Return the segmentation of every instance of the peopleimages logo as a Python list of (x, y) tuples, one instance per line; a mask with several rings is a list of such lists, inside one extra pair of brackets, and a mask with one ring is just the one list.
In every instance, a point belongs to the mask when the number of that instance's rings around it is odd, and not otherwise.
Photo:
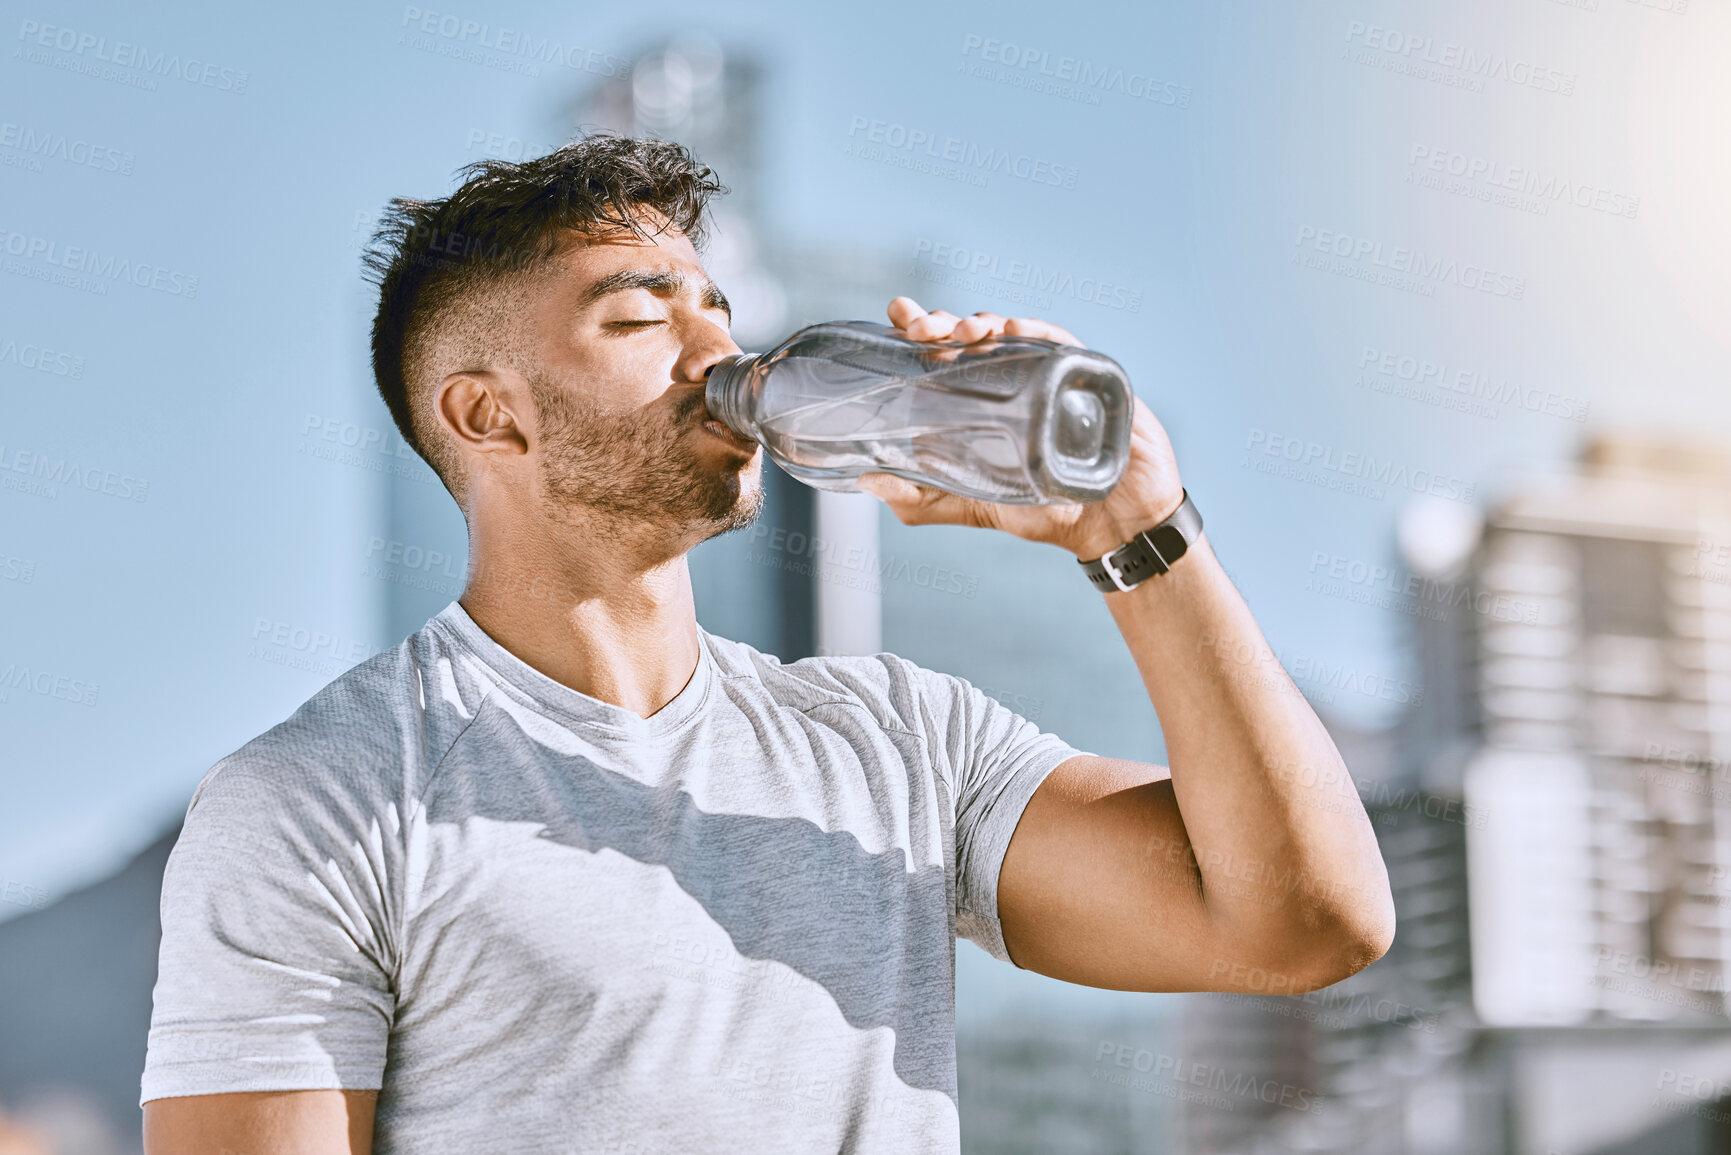
[(538, 143), (532, 140), (477, 128), (468, 130), (464, 150), (472, 152), (478, 149), (488, 156), (501, 158), (516, 163), (553, 152), (562, 145), (551, 143)]
[(766, 541), (767, 549), (755, 548), (746, 555), (750, 562), (809, 576), (848, 588), (856, 588), (882, 594), (884, 581), (899, 581), (930, 590), (973, 598), (977, 592), (978, 576), (926, 562), (877, 553), (855, 545), (842, 550), (843, 543), (778, 527), (772, 528), (760, 521), (751, 529), (750, 542)]
[(14, 581), (23, 584), (30, 584), (34, 582), (37, 565), (35, 560), (12, 555), (0, 548), (0, 580)]
[[(1362, 371), (1368, 370), (1375, 375), (1407, 383), (1420, 390), (1430, 388), (1469, 399), (1583, 423), (1589, 412), (1589, 403), (1580, 398), (1525, 386), (1462, 367), (1451, 368), (1446, 362), (1367, 345), (1362, 348), (1358, 364), (1361, 374), (1355, 384), (1365, 385)], [(1496, 410), (1490, 410), (1488, 416), (1496, 416)]]
[(1475, 482), (1430, 470), (1413, 469), (1390, 458), (1379, 458), (1373, 454), (1354, 451), (1340, 451), (1329, 445), (1254, 428), (1249, 431), (1245, 447), (1247, 455), (1256, 454), (1263, 459), (1287, 463), (1299, 470), (1314, 471), (1370, 486), (1403, 489), (1469, 503), (1474, 498)]
[[(1629, 5), (1648, 8), (1656, 11), (1678, 16), (1686, 14), (1690, 0), (1626, 0)], [(1601, 6), (1600, 0), (1552, 0), (1553, 3), (1586, 11), (1597, 12)]]
[(37, 909), (41, 909), (47, 906), (51, 900), (48, 892), (44, 889), (13, 880), (7, 880), (0, 888), (0, 902)]
[(1296, 655), (1220, 638), (1205, 630), (1197, 640), (1195, 652), (1215, 659), (1212, 667), (1199, 656), (1191, 664), (1193, 673), (1206, 671), (1233, 681), (1279, 691), (1286, 680), (1310, 684), (1311, 692), (1298, 688), (1305, 697), (1330, 704), (1334, 703), (1333, 691), (1349, 692), (1403, 705), (1417, 706), (1423, 702), (1424, 686), (1406, 680), (1361, 670), (1344, 663), (1334, 663), (1304, 655)]
[(1420, 576), (1395, 565), (1375, 563), (1317, 550), (1312, 553), (1305, 589), (1321, 594), (1440, 622), (1447, 621), (1450, 609), (1464, 608), (1496, 621), (1517, 621), (1527, 624), (1537, 624), (1540, 608), (1538, 602), (1475, 588), (1468, 582), (1441, 581)]
[(344, 672), (355, 664), (381, 651), (367, 642), (343, 638), (335, 633), (259, 616), (251, 632), (248, 656), (266, 663), (305, 671), (329, 677)]
[[(405, 5), (400, 26), (409, 32), (438, 38), (446, 43), (421, 39), (399, 40), (410, 46), (479, 63), (490, 63), (531, 76), (540, 76), (538, 64), (554, 64), (607, 78), (627, 76), (632, 67), (631, 59), (566, 43), (549, 36), (537, 37), (530, 32), (445, 13)], [(474, 49), (500, 53), (500, 58), (484, 58)]]
[(44, 280), (55, 270), (63, 269), (97, 278), (94, 285), (106, 295), (105, 281), (123, 281), (139, 287), (189, 299), (196, 299), (199, 283), (197, 276), (146, 262), (138, 262), (83, 246), (63, 245), (54, 239), (15, 231), (0, 226), (0, 249), (5, 255), (27, 261), (41, 260), (49, 269), (9, 261), (7, 271), (28, 275), (33, 268)]
[(22, 158), (34, 162), (34, 171), (41, 171), (41, 160), (52, 159), (72, 165), (122, 175), (132, 175), (135, 159), (134, 154), (116, 148), (45, 129), (26, 126), (8, 121), (0, 124), (0, 148), (16, 151)]
[[(1452, 284), (1462, 288), (1514, 300), (1524, 299), (1526, 279), (1511, 274), (1402, 246), (1385, 247), (1381, 241), (1301, 224), (1294, 242), (1293, 260), (1311, 267), (1398, 288), (1415, 286), (1424, 295), (1433, 295), (1435, 284)], [(1307, 260), (1306, 248), (1322, 256)]]
[(1731, 584), (1731, 543), (1702, 538), (1697, 542), (1693, 568), (1689, 571), (1692, 576), (1721, 585)]
[[(948, 175), (938, 170), (952, 166), (968, 182), (984, 187), (986, 177), (994, 173), (1034, 183), (1075, 190), (1080, 171), (1074, 166), (1057, 163), (1025, 153), (987, 146), (923, 128), (856, 115), (850, 119), (848, 154), (908, 167), (932, 166), (935, 175)], [(908, 160), (916, 161), (915, 166), (900, 162)]]
[[(1144, 292), (1096, 277), (1077, 277), (1071, 272), (1049, 269), (1023, 260), (1003, 260), (996, 254), (921, 238), (915, 245), (913, 274), (922, 279), (971, 290), (983, 283), (996, 282), (994, 295), (1005, 295), (1003, 288), (1024, 290), (1017, 298), (1033, 295), (1032, 303), (1049, 308), (1053, 297), (1067, 297), (1077, 301), (1127, 312), (1140, 312)], [(956, 270), (956, 278), (945, 275), (942, 269)]]
[(26, 343), (20, 344), (15, 338), (0, 336), (0, 363), (10, 363), (29, 370), (76, 379), (82, 378), (85, 366), (85, 358), (63, 351), (58, 351), (40, 344)]
[(82, 465), (75, 460), (64, 456), (56, 458), (46, 453), (11, 448), (0, 442), (0, 489), (7, 489), (53, 500), (58, 496), (57, 486), (90, 491), (123, 500), (142, 502), (148, 498), (149, 481), (97, 467)]
[(1189, 86), (1156, 77), (1151, 74), (1093, 63), (1087, 60), (1066, 55), (1053, 56), (1049, 51), (970, 33), (964, 39), (961, 55), (986, 65), (998, 65), (999, 69), (963, 69), (974, 76), (1090, 104), (1100, 104), (1099, 92), (1114, 92), (1132, 99), (1187, 109), (1192, 93)]
[(303, 440), (297, 452), (304, 455), (436, 486), (442, 484), (424, 463), (417, 452), (405, 442), (396, 431), (360, 425), (337, 418), (307, 413), (303, 424)]
[[(250, 73), (163, 50), (154, 53), (148, 46), (117, 40), (111, 46), (107, 37), (25, 18), (21, 23), (17, 39), (25, 43), (16, 55), (25, 55), (34, 62), (99, 76), (108, 79), (128, 79), (120, 75), (104, 75), (116, 69), (137, 70), (148, 77), (176, 78), (191, 84), (244, 95)], [(57, 60), (34, 49), (53, 49), (64, 55)], [(107, 71), (96, 66), (104, 64), (112, 66)], [(153, 81), (144, 87), (155, 88)]]
[(38, 667), (13, 662), (0, 669), (0, 701), (5, 701), (12, 691), (26, 692), (93, 708), (97, 703), (100, 685)]
[[(1448, 80), (1451, 76), (1472, 81), (1481, 89), (1484, 81), (1499, 81), (1565, 96), (1574, 94), (1576, 74), (1546, 67), (1498, 52), (1479, 50), (1450, 41), (1437, 42), (1434, 38), (1362, 21), (1348, 21), (1346, 38), (1349, 44), (1361, 46), (1369, 52), (1359, 63), (1383, 65), (1393, 71), (1412, 71), (1418, 78)], [(1445, 75), (1439, 76), (1423, 73), (1422, 66), (1442, 70)]]
[[(1386, 1023), (1410, 1030), (1437, 1034), (1440, 1017), (1436, 1012), (1368, 992), (1354, 994), (1337, 986), (1272, 1001), (1265, 996), (1235, 992), (1223, 992), (1212, 995), (1212, 1001), (1234, 1004), (1254, 1010), (1315, 1023), (1328, 1029), (1345, 1030), (1366, 1022)], [(1313, 1010), (1303, 1004), (1319, 1005), (1321, 1010)]]
[(1145, 1090), (1154, 1088), (1106, 1070), (1109, 1065), (1167, 1079), (1175, 1083), (1205, 1088), (1209, 1091), (1223, 1092), (1223, 1103), (1213, 1104), (1231, 1109), (1231, 1098), (1248, 1099), (1314, 1115), (1323, 1111), (1324, 1099), (1309, 1089), (1213, 1065), (1146, 1050), (1102, 1039), (1096, 1052), (1093, 1078)]
[(388, 540), (381, 537), (371, 537), (365, 556), (368, 560), (378, 558), (387, 566), (402, 566), (406, 570), (438, 575), (461, 582), (467, 571), (466, 558), (394, 539)]
[[(1547, 215), (1549, 203), (1564, 203), (1613, 216), (1633, 219), (1637, 215), (1640, 198), (1587, 183), (1572, 181), (1556, 174), (1546, 174), (1529, 166), (1513, 166), (1494, 159), (1463, 153), (1449, 148), (1415, 143), (1410, 150), (1408, 181), (1416, 179), (1422, 185), (1481, 199)], [(1429, 174), (1456, 178), (1463, 187), (1457, 188), (1442, 180), (1426, 182)], [(1531, 198), (1532, 207), (1521, 198)]]

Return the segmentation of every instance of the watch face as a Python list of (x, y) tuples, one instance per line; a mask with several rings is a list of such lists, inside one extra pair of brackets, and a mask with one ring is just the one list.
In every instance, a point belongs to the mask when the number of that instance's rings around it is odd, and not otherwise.
[(1185, 554), (1189, 544), (1180, 529), (1172, 525), (1163, 525), (1150, 532), (1146, 536), (1168, 568)]

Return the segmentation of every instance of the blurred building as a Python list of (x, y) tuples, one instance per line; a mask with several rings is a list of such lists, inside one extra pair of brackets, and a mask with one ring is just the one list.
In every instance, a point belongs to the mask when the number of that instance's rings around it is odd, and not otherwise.
[(1329, 727), (1361, 791), (1385, 860), (1399, 918), (1396, 940), (1384, 959), (1340, 984), (1300, 996), (1190, 995), (1181, 1045), (1188, 1056), (1282, 1090), (1287, 1104), (1238, 1099), (1186, 1105), (1181, 1149), (1189, 1154), (1304, 1151), (1360, 1155), (1489, 1155), (1499, 1151), (1493, 1073), (1468, 1060), (1473, 1045), (1464, 812), (1458, 801), (1427, 791), (1403, 751), (1411, 749), (1403, 732), (1364, 733), (1331, 721)]
[(0, 974), (11, 980), (0, 986), (0, 1155), (135, 1155), (142, 1150), (142, 1114), (138, 1104), (160, 937), (159, 904), (163, 868), (179, 830), (178, 823), (114, 875), (0, 925)]
[(1313, 1085), (1329, 1106), (1314, 1116), (1248, 1120), (1192, 1109), (1189, 1152), (1483, 1153), (1487, 1155), (1671, 1155), (1731, 1151), (1731, 1026), (1725, 996), (1731, 957), (1731, 537), (1731, 463), (1722, 452), (1626, 437), (1592, 442), (1575, 468), (1521, 484), (1482, 519), (1449, 502), (1410, 506), (1399, 527), (1408, 596), (1439, 611), (1413, 615), (1424, 703), (1386, 737), (1336, 733), (1378, 831), (1398, 905), (1399, 931), (1389, 956), (1344, 984), (1298, 999), (1200, 999), (1190, 1021), (1189, 1046), (1198, 1053), (1251, 1055)]
[[(1727, 879), (1731, 879), (1731, 809), (1722, 759), (1731, 744), (1731, 588), (1698, 564), (1715, 542), (1731, 540), (1731, 478), (1723, 455), (1605, 441), (1590, 448), (1581, 473), (1530, 487), (1507, 502), (1487, 528), (1476, 584), (1501, 612), (1484, 615), (1479, 634), (1483, 750), (1465, 770), (1466, 798), (1498, 820), (1473, 833), (1475, 1003), (1487, 1022), (1515, 1025), (1611, 1020), (1724, 1022), (1728, 950)], [(1499, 885), (1509, 875), (1531, 880), (1526, 887)]]
[(1114, 1054), (1121, 1045), (1149, 1057), (1170, 1054), (1170, 1031), (1163, 1018), (1115, 1015), (1111, 1018), (1022, 1014), (1002, 1016), (972, 1028), (958, 1027), (958, 1084), (963, 1152), (985, 1155), (1097, 1155), (1102, 1152), (1147, 1155), (1174, 1151), (1171, 1134), (1173, 1100), (1161, 1093), (1170, 1089), (1151, 1069), (1139, 1073), (1133, 1063), (1127, 1071), (1101, 1055), (1103, 1048)]

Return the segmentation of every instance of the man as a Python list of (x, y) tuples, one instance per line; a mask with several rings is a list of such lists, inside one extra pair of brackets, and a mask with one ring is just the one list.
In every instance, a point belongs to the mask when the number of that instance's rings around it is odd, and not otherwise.
[[(164, 880), (161, 964), (143, 1088), (147, 1150), (163, 1152), (956, 1152), (953, 937), (961, 933), (1003, 960), (1067, 981), (1126, 990), (1306, 991), (1343, 979), (1383, 954), (1393, 933), (1392, 903), (1370, 826), (1330, 738), (1281, 668), (1202, 537), (1162, 573), (1105, 594), (1161, 720), (1173, 769), (1081, 753), (961, 681), (887, 654), (780, 661), (697, 626), (685, 555), (705, 538), (750, 524), (761, 503), (762, 454), (707, 416), (705, 375), (734, 345), (727, 302), (697, 258), (713, 175), (676, 144), (595, 135), (524, 164), (482, 161), (449, 199), (397, 202), (371, 253), (381, 295), (373, 337), (375, 376), (398, 424), (465, 511), (471, 568), (464, 595), (401, 645), (339, 677), (287, 720), (213, 767), (196, 792)], [(1094, 560), (1174, 515), (1185, 499), (1167, 436), (1138, 401), (1132, 464), (1108, 500), (1086, 506), (1008, 507), (973, 502), (876, 474), (869, 483), (904, 522), (990, 526)], [(961, 319), (897, 298), (888, 315), (912, 339), (970, 342), (1004, 332), (1075, 341), (1057, 325), (984, 313)]]

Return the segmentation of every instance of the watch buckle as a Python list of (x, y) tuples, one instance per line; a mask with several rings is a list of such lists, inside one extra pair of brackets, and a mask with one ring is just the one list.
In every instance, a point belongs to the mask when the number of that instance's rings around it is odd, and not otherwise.
[(1125, 547), (1121, 546), (1118, 550), (1111, 551), (1100, 558), (1100, 564), (1118, 591), (1123, 592), (1128, 592), (1136, 588), (1141, 582), (1125, 584), (1121, 576), (1121, 571), (1113, 564), (1113, 555)]

